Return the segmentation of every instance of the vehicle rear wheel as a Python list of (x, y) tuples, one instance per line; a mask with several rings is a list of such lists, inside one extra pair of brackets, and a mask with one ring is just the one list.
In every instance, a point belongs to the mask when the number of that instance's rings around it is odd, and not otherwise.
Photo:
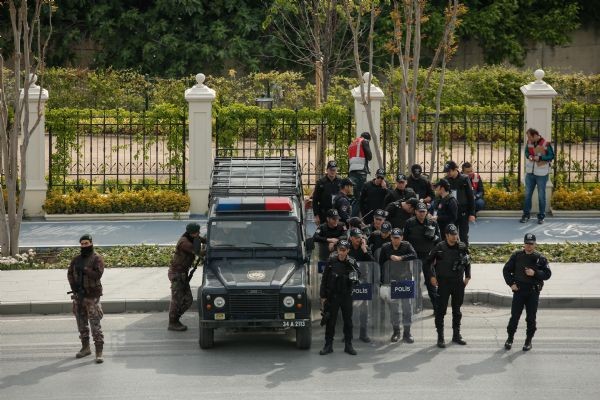
[(303, 350), (307, 350), (311, 348), (312, 336), (312, 329), (310, 321), (307, 322), (307, 326), (303, 327), (296, 328), (296, 342), (297, 348)]
[(200, 348), (205, 349), (209, 349), (213, 347), (214, 345), (214, 328), (208, 328), (200, 327), (199, 332), (199, 342)]

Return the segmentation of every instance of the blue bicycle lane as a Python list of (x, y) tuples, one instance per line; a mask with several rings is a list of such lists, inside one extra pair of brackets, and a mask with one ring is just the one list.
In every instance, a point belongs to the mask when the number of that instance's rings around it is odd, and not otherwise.
[[(25, 221), (22, 225), (20, 239), (20, 248), (45, 248), (78, 246), (78, 238), (85, 233), (92, 233), (96, 246), (112, 246), (145, 244), (160, 245), (174, 245), (185, 230), (186, 224), (192, 221), (199, 222), (205, 232), (206, 226), (206, 218), (181, 220), (108, 221), (77, 221), (63, 222)], [(538, 225), (536, 219), (524, 224), (519, 223), (518, 218), (496, 217), (482, 217), (470, 225), (470, 242), (475, 245), (515, 243), (522, 243), (525, 233), (534, 233), (537, 237), (538, 243), (554, 243), (577, 242), (588, 243), (600, 241), (600, 218), (547, 218), (544, 224)], [(307, 225), (307, 234), (312, 235), (315, 229), (315, 224), (309, 221)]]

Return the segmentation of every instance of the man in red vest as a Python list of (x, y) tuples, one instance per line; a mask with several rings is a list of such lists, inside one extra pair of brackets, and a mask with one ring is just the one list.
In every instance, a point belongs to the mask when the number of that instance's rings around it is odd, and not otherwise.
[[(372, 154), (369, 143), (371, 139), (371, 136), (369, 132), (363, 132), (360, 136), (355, 139), (348, 147), (349, 173), (348, 176), (354, 185), (354, 192), (359, 196), (366, 181), (368, 173), (370, 173), (368, 163), (372, 158)], [(353, 205), (352, 216), (358, 216), (359, 210), (358, 202), (355, 201)]]
[(474, 172), (472, 166), (470, 162), (466, 162), (462, 164), (462, 174), (467, 175), (470, 179), (474, 197), (475, 201), (475, 212), (477, 212), (484, 209), (485, 205), (484, 196), (484, 185), (482, 180), (480, 176), (477, 172)]

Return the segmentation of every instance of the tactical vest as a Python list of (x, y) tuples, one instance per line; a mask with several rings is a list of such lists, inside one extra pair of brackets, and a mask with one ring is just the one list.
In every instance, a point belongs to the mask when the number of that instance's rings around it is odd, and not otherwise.
[[(88, 275), (84, 273), (83, 276), (83, 287), (86, 293), (92, 293), (98, 288), (102, 288), (100, 279), (91, 279)], [(92, 267), (96, 263), (98, 256), (95, 252), (89, 256), (87, 260), (80, 260), (85, 263), (84, 268), (80, 269), (82, 270), (87, 267)], [(76, 282), (80, 282), (81, 277), (79, 275), (80, 270), (78, 268), (74, 268), (73, 273), (73, 277)]]
[(349, 145), (348, 150), (349, 167), (349, 171), (364, 171), (366, 163), (366, 158), (362, 143), (365, 139), (362, 137), (358, 137)]
[[(538, 176), (547, 176), (550, 172), (550, 161), (531, 161), (527, 157), (525, 167), (526, 173), (531, 173)], [(528, 141), (527, 146), (528, 156), (545, 156), (548, 152), (548, 147), (551, 143), (546, 142), (544, 138), (540, 138), (540, 140), (535, 144)]]
[(526, 266), (535, 270), (538, 260), (540, 256), (540, 253), (534, 252), (528, 255), (525, 251), (521, 251), (516, 255), (514, 276), (516, 281), (520, 283), (534, 284), (538, 283), (538, 279), (532, 276), (527, 276), (525, 273)]

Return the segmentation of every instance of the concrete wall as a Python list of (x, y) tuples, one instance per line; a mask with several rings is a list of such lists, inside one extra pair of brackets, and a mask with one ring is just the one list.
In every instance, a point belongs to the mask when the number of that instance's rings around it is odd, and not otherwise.
[[(564, 46), (549, 46), (541, 43), (535, 44), (527, 48), (527, 53), (523, 67), (528, 69), (549, 68), (566, 72), (582, 72), (586, 74), (600, 74), (600, 29), (587, 28), (575, 31), (571, 36), (571, 43)], [(457, 53), (449, 64), (450, 68), (466, 69), (478, 65), (485, 65), (482, 49), (476, 41), (465, 41), (460, 43)]]

